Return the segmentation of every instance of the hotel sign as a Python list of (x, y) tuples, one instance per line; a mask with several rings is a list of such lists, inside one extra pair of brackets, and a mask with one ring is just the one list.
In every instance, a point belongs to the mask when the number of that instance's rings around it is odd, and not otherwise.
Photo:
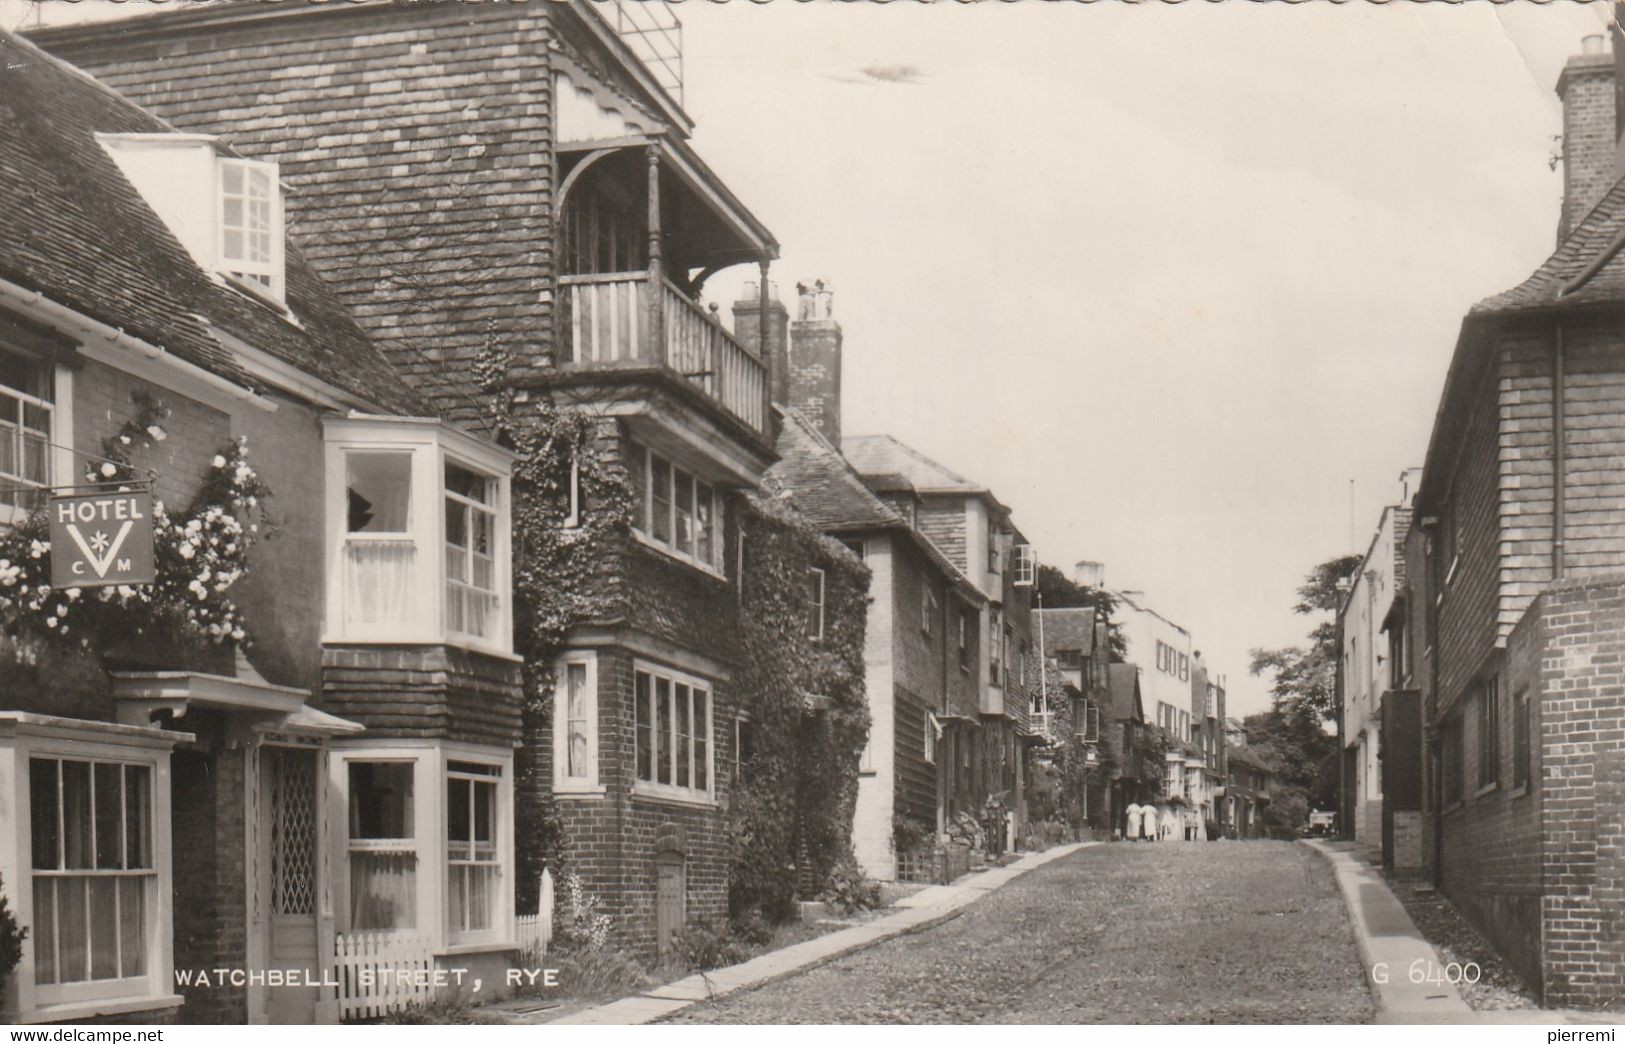
[(155, 574), (151, 492), (142, 491), (52, 497), (49, 507), (50, 537), (52, 560), (52, 586), (60, 588), (151, 584)]

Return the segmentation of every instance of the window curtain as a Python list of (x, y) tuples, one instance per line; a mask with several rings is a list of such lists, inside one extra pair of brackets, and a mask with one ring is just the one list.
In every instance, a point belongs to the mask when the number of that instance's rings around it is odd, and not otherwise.
[(351, 926), (357, 930), (391, 930), (415, 928), (416, 894), (416, 854), (409, 852), (351, 851)]
[(344, 585), (346, 623), (361, 625), (410, 622), (416, 546), (409, 540), (396, 541), (350, 541), (344, 549), (348, 576)]

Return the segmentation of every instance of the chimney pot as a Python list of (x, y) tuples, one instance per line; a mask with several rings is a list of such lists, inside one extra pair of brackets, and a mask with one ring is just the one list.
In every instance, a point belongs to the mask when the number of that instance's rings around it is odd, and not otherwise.
[(1604, 43), (1604, 36), (1600, 34), (1589, 34), (1582, 38), (1582, 55), (1599, 55), (1603, 53)]
[(1104, 564), (1088, 560), (1079, 560), (1074, 567), (1074, 582), (1080, 585), (1095, 588), (1104, 587)]

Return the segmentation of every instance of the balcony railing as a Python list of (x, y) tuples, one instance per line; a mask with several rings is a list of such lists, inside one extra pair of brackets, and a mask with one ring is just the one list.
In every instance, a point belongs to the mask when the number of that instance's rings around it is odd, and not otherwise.
[(717, 319), (698, 306), (667, 280), (661, 280), (658, 344), (650, 302), (650, 279), (646, 272), (561, 276), (569, 333), (569, 363), (582, 368), (607, 368), (619, 363), (642, 362), (669, 367), (757, 432), (765, 432), (766, 369), (758, 356), (737, 342)]

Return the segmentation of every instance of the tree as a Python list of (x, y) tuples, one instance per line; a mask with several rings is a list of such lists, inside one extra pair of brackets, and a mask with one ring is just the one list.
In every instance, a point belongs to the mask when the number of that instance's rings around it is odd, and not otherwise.
[(1337, 802), (1339, 768), (1336, 739), (1326, 729), (1337, 718), (1336, 669), (1339, 654), (1335, 620), (1331, 618), (1341, 603), (1339, 583), (1356, 572), (1363, 560), (1358, 556), (1339, 556), (1316, 565), (1300, 584), (1295, 613), (1318, 618), (1311, 630), (1309, 646), (1251, 650), (1251, 674), (1271, 674), (1272, 710), (1246, 718), (1250, 744), (1275, 765), (1286, 792), (1277, 798), (1299, 796), (1310, 805), (1333, 808)]
[(1053, 566), (1040, 564), (1037, 571), (1036, 582), (1037, 595), (1045, 609), (1094, 607), (1104, 611), (1108, 624), (1108, 648), (1111, 662), (1126, 662), (1126, 643), (1115, 620), (1116, 600), (1107, 589), (1078, 584)]

